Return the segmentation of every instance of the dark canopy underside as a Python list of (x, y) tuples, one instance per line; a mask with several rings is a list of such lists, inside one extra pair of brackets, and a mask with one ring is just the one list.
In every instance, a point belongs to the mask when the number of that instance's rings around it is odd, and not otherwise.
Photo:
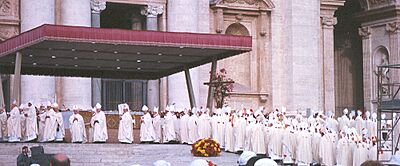
[(18, 52), (22, 53), (22, 61), (21, 74), (64, 76), (91, 77), (133, 79), (156, 79), (211, 62), (214, 59), (218, 60), (250, 51), (252, 46), (251, 37), (247, 36), (238, 36), (207, 34), (179, 33), (152, 31), (142, 31), (96, 28), (50, 25), (43, 25), (39, 27), (26, 32), (0, 43), (0, 73), (9, 74), (14, 73), (15, 54)]

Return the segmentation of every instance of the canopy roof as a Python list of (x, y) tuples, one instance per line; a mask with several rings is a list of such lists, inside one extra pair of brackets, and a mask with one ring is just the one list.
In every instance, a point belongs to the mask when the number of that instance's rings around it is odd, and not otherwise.
[(252, 40), (250, 36), (239, 36), (206, 34), (184, 33), (152, 31), (144, 31), (113, 29), (52, 25), (43, 25), (0, 43), (0, 73), (10, 74), (14, 73), (15, 54), (18, 52), (22, 53), (22, 57), (21, 74), (67, 76), (93, 77), (131, 79), (155, 79), (170, 75), (178, 72), (211, 62), (214, 59), (218, 60), (250, 51), (252, 47)]

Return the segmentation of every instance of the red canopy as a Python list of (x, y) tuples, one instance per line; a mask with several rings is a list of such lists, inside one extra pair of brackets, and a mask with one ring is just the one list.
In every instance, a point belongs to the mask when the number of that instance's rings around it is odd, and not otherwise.
[(159, 78), (182, 71), (186, 68), (191, 68), (211, 62), (214, 58), (218, 60), (250, 51), (252, 46), (252, 40), (250, 36), (238, 36), (207, 34), (185, 33), (150, 31), (142, 31), (98, 28), (51, 25), (43, 25), (0, 43), (0, 73), (14, 73), (15, 55), (17, 51), (22, 53), (21, 74), (65, 76), (100, 77), (113, 78), (142, 79), (155, 79)]

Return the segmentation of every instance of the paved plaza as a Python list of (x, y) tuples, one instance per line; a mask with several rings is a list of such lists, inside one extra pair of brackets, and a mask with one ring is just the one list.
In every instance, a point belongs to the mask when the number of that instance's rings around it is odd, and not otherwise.
[[(23, 145), (30, 147), (40, 145), (44, 146), (45, 152), (50, 154), (59, 153), (63, 153), (70, 157), (73, 166), (104, 166), (102, 165), (112, 166), (116, 165), (121, 166), (129, 166), (135, 164), (139, 164), (143, 166), (152, 166), (152, 163), (157, 160), (165, 160), (169, 162), (174, 166), (184, 166), (189, 165), (190, 162), (196, 159), (190, 152), (191, 146), (187, 145), (169, 144), (82, 144), (60, 143), (0, 143), (0, 166), (12, 166), (16, 165), (16, 159)], [(240, 155), (222, 152), (219, 157), (206, 157), (201, 159), (211, 160), (219, 166), (232, 166), (237, 165), (236, 161)]]

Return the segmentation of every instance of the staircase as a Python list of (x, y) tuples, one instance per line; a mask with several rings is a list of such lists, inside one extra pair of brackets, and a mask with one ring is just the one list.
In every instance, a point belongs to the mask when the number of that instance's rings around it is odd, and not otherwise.
[[(0, 143), (0, 166), (15, 166), (17, 157), (20, 153), (22, 147), (25, 146), (31, 147), (41, 145), (43, 146), (46, 154), (64, 153), (69, 157), (73, 166), (101, 166), (105, 165), (110, 166), (129, 166), (135, 164), (139, 164), (143, 166), (152, 166), (152, 163), (157, 160), (165, 160), (171, 163), (172, 166), (184, 166), (189, 165), (190, 162), (196, 159), (190, 152), (191, 146), (187, 145), (173, 144), (83, 144), (61, 143)], [(215, 157), (201, 158), (204, 159), (210, 160), (220, 166), (231, 166), (235, 165), (239, 155), (231, 153), (224, 153), (223, 151), (219, 157)]]

